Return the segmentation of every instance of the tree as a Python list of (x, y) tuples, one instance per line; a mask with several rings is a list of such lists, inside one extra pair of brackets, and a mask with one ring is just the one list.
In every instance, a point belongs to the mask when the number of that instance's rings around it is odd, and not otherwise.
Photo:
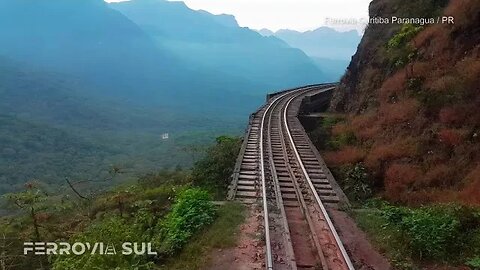
[(208, 149), (205, 157), (203, 158), (195, 164), (192, 174), (193, 178), (193, 182), (196, 186), (200, 186), (216, 193), (218, 197), (225, 195), (226, 189), (230, 181), (230, 177), (233, 172), (234, 165), (240, 149), (242, 140), (235, 137), (221, 136), (216, 139), (216, 144)]
[[(9, 194), (5, 195), (7, 201), (26, 213), (30, 218), (34, 234), (33, 239), (36, 243), (42, 241), (42, 236), (40, 232), (41, 225), (39, 219), (39, 215), (40, 211), (45, 210), (46, 206), (42, 203), (47, 199), (48, 195), (41, 190), (32, 182), (25, 184), (25, 191), (22, 192)], [(44, 265), (48, 264), (47, 258), (44, 256), (38, 258), (38, 261), (40, 269), (44, 269)], [(33, 264), (38, 262), (32, 261)]]
[(31, 219), (32, 225), (34, 232), (34, 241), (41, 241), (40, 226), (39, 222), (37, 218), (39, 212), (46, 207), (42, 203), (47, 199), (47, 195), (38, 188), (36, 186), (34, 183), (26, 183), (25, 186), (26, 190), (22, 192), (9, 194), (6, 195), (7, 200), (15, 206), (20, 209), (26, 212)]

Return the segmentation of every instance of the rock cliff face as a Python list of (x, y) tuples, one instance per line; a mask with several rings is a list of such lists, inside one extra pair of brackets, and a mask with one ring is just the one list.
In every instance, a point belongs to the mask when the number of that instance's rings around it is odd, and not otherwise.
[[(434, 18), (435, 23), (423, 25), (390, 23), (386, 24), (370, 24), (333, 98), (330, 110), (348, 114), (347, 120), (332, 129), (335, 136), (349, 135), (352, 140), (326, 156), (332, 165), (342, 166), (359, 162), (364, 163), (387, 198), (393, 201), (420, 203), (436, 201), (460, 201), (480, 204), (480, 0), (422, 0), (418, 1), (374, 0), (370, 6), (370, 17)], [(442, 16), (453, 16), (454, 24), (442, 23)]]

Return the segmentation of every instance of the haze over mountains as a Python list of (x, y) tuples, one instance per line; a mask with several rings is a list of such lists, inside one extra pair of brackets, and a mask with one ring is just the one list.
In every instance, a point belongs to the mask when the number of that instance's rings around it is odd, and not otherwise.
[(137, 0), (125, 2), (112, 3), (111, 6), (121, 12), (138, 25), (147, 33), (155, 39), (159, 45), (167, 49), (183, 61), (187, 62), (202, 68), (221, 71), (225, 74), (260, 83), (275, 89), (297, 85), (302, 82), (317, 82), (323, 80), (322, 74), (312, 61), (301, 50), (292, 48), (282, 41), (273, 37), (264, 37), (252, 30), (239, 27), (233, 16), (223, 15), (217, 16), (204, 11), (195, 11), (190, 9), (182, 2), (172, 2), (157, 0)]
[[(229, 15), (213, 15), (207, 12), (190, 10), (184, 3), (159, 0), (136, 0), (129, 2), (107, 4), (102, 0), (0, 0), (0, 124), (9, 128), (0, 134), (0, 193), (12, 190), (33, 179), (52, 184), (62, 181), (64, 176), (80, 178), (94, 178), (106, 173), (110, 165), (120, 163), (132, 171), (155, 169), (175, 164), (188, 165), (192, 162), (190, 155), (179, 150), (187, 146), (208, 140), (219, 134), (241, 132), (247, 115), (263, 102), (266, 92), (329, 80), (328, 70), (322, 72), (317, 63), (300, 50), (275, 37), (265, 37), (250, 29), (239, 27), (234, 17)], [(169, 131), (171, 139), (167, 142), (161, 141), (158, 134)]]
[(328, 27), (321, 27), (312, 31), (301, 32), (285, 29), (274, 32), (267, 29), (257, 31), (265, 36), (274, 36), (284, 41), (292, 47), (301, 49), (313, 60), (329, 79), (336, 80), (342, 76), (352, 57), (356, 51), (361, 38), (357, 31), (340, 32)]

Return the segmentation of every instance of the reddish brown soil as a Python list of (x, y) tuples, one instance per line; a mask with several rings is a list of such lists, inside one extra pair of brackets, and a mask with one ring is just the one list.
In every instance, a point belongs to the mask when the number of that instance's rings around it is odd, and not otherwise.
[(388, 261), (378, 252), (374, 248), (369, 242), (365, 233), (360, 229), (356, 225), (352, 218), (348, 216), (345, 212), (331, 208), (328, 210), (329, 214), (346, 249), (354, 265), (357, 270), (387, 270), (392, 268)]
[(261, 226), (263, 218), (260, 212), (257, 205), (252, 205), (248, 208), (246, 221), (240, 228), (239, 239), (236, 247), (222, 250), (218, 250), (213, 254), (211, 254), (212, 259), (210, 265), (204, 269), (215, 270), (249, 270), (264, 269), (264, 249), (263, 244), (260, 238), (260, 233), (262, 230)]
[[(240, 227), (239, 238), (237, 246), (229, 249), (217, 250), (211, 255), (211, 263), (204, 269), (215, 270), (223, 270), (227, 269), (232, 270), (259, 270), (264, 269), (264, 245), (261, 239), (261, 233), (263, 229), (262, 224), (263, 219), (260, 210), (257, 205), (253, 205), (248, 208), (246, 222)], [(392, 268), (388, 261), (378, 252), (374, 248), (369, 242), (365, 233), (359, 229), (353, 220), (345, 212), (331, 208), (328, 208), (329, 214), (348, 253), (357, 270), (388, 270)]]

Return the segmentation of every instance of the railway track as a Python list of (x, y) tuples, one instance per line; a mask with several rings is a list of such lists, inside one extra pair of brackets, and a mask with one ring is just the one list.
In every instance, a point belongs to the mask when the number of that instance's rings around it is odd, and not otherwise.
[(306, 96), (333, 90), (333, 84), (313, 85), (282, 92), (270, 98), (266, 105), (251, 116), (249, 129), (236, 165), (229, 197), (249, 203), (261, 203), (263, 217), (265, 248), (265, 269), (354, 269), (347, 253), (327, 212), (327, 207), (335, 207), (345, 197), (334, 181), (319, 154), (307, 136), (297, 117), (302, 99)]

